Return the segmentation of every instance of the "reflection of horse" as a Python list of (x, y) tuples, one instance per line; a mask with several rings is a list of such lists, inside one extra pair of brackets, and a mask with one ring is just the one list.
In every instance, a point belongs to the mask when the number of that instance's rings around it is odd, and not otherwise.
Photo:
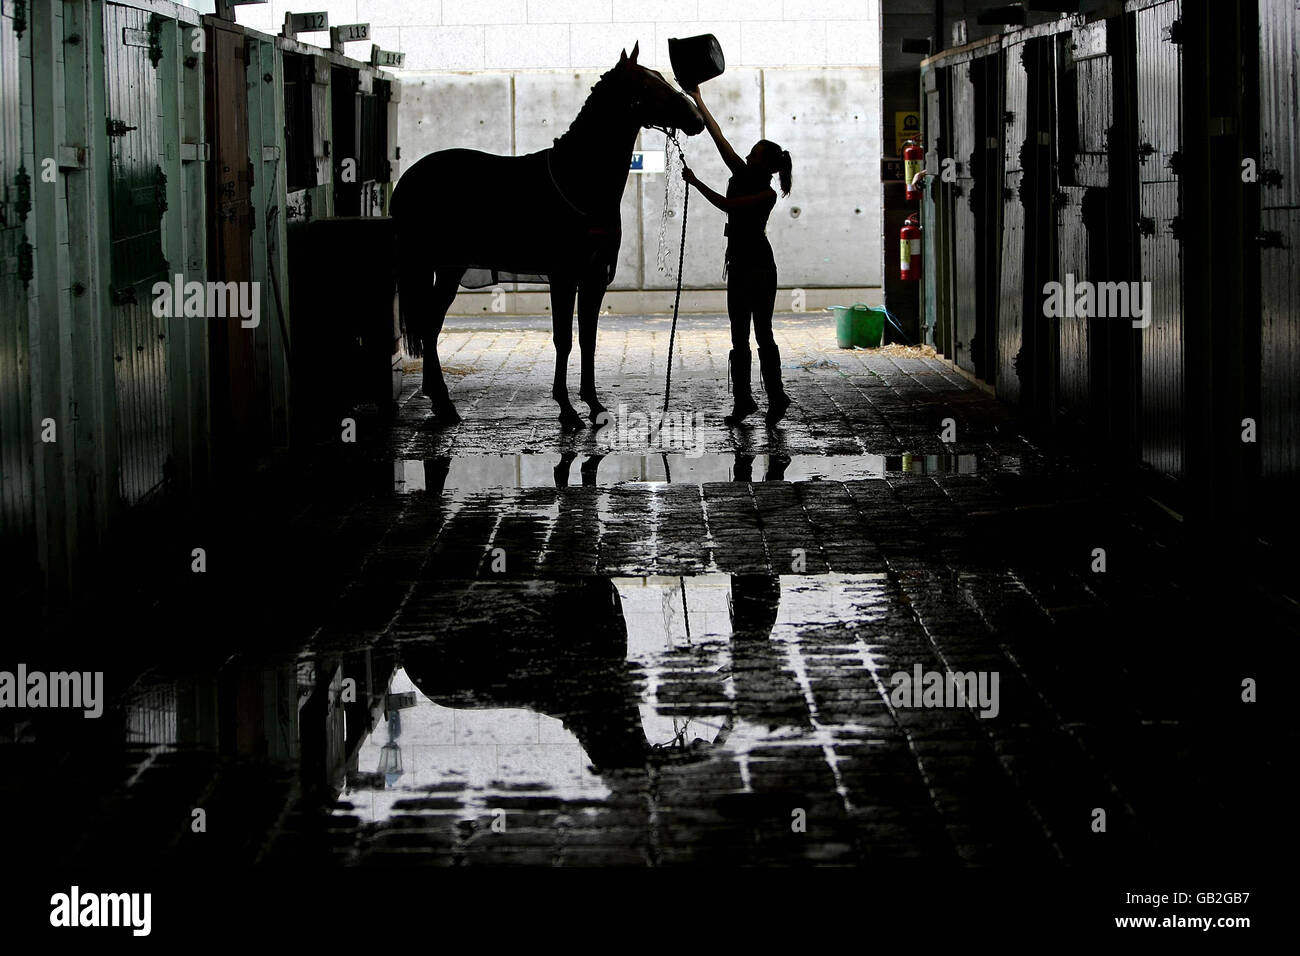
[(602, 410), (594, 385), (594, 354), (597, 318), (604, 292), (613, 275), (621, 237), (620, 206), (636, 138), (642, 126), (671, 127), (695, 136), (704, 128), (698, 109), (658, 73), (637, 65), (638, 47), (598, 80), (576, 120), (551, 148), (514, 158), (465, 149), (442, 150), (423, 157), (401, 176), (390, 204), (396, 228), (399, 294), (413, 352), (427, 351), (423, 390), (431, 399), (437, 421), (459, 422), (438, 362), (436, 344), (445, 316), (461, 284), (479, 287), (514, 278), (550, 280), (556, 367), (552, 393), (566, 428), (582, 425), (567, 396), (566, 365), (572, 345), (573, 306), (577, 297), (581, 361), (580, 398), (588, 404), (593, 423)]
[[(558, 581), (481, 584), (440, 591), (440, 602), (455, 608), (454, 619), (441, 625), (436, 639), (403, 645), (399, 661), (419, 692), (441, 706), (456, 709), (523, 709), (557, 718), (577, 739), (597, 771), (638, 768), (678, 755), (652, 747), (646, 737), (639, 707), (643, 688), (636, 666), (627, 660), (628, 638), (621, 597), (612, 579), (590, 576)], [(737, 576), (732, 579), (733, 676), (737, 687), (736, 714), (769, 725), (807, 726), (802, 696), (781, 665), (780, 655), (769, 643), (779, 601), (779, 581), (773, 576)]]
[(458, 709), (523, 708), (559, 719), (577, 739), (598, 771), (644, 766), (649, 753), (638, 707), (640, 692), (634, 671), (627, 659), (627, 632), (618, 591), (608, 578), (591, 577), (562, 582), (504, 584), (462, 591), (458, 619), (444, 628), (436, 640), (402, 648), (402, 666), (420, 692), (442, 706)]

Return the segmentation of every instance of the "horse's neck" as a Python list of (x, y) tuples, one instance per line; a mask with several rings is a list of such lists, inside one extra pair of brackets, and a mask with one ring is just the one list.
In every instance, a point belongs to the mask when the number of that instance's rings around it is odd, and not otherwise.
[(553, 172), (566, 194), (573, 193), (585, 201), (578, 204), (587, 212), (596, 213), (618, 207), (624, 189), (639, 126), (635, 118), (619, 115), (611, 108), (597, 113), (582, 112), (553, 148)]

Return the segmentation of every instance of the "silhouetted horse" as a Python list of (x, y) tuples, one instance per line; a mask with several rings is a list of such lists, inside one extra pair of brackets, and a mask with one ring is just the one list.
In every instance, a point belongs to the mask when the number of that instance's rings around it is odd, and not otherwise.
[(642, 126), (673, 128), (694, 136), (703, 130), (703, 120), (695, 105), (656, 72), (637, 65), (639, 45), (599, 79), (574, 122), (551, 148), (514, 158), (465, 149), (442, 150), (423, 157), (400, 177), (391, 205), (396, 231), (399, 298), (413, 352), (425, 355), (423, 392), (431, 398), (436, 421), (452, 424), (460, 420), (447, 390), (437, 355), (437, 338), (448, 310), (468, 270), (491, 277), (472, 284), (480, 286), (512, 276), (550, 281), (556, 366), (552, 393), (566, 428), (583, 424), (568, 399), (566, 367), (572, 344), (573, 306), (577, 296), (581, 361), (580, 398), (588, 404), (593, 423), (602, 410), (593, 381), (597, 318), (604, 293), (613, 276), (621, 238), (620, 205), (638, 132)]

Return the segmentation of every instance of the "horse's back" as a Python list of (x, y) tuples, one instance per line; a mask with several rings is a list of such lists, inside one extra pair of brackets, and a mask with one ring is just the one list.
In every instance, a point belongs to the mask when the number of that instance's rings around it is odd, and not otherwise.
[(400, 176), (394, 190), (391, 207), (393, 217), (399, 220), (410, 218), (424, 219), (431, 214), (482, 214), (485, 210), (508, 203), (516, 203), (544, 185), (545, 157), (543, 153), (509, 156), (465, 148), (450, 148), (427, 154), (418, 160)]
[(406, 269), (451, 266), (469, 270), (474, 288), (512, 276), (528, 281), (535, 277), (598, 271), (608, 283), (613, 274), (621, 233), (617, 206), (608, 217), (583, 216), (558, 192), (549, 170), (549, 150), (512, 157), (464, 148), (450, 148), (425, 155), (402, 174), (394, 190), (391, 211), (396, 226), (397, 252)]

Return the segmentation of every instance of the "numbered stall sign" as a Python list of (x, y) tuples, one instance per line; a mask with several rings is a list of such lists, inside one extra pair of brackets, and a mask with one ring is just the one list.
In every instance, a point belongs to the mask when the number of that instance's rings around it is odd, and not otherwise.
[(357, 24), (347, 24), (336, 27), (333, 31), (341, 42), (350, 42), (365, 41), (370, 39), (370, 23), (359, 23)]
[(300, 33), (306, 33), (327, 31), (329, 27), (328, 16), (327, 12), (308, 12), (306, 13), (287, 13), (285, 30), (287, 35), (294, 36)]
[(400, 52), (388, 51), (382, 50), (376, 45), (372, 45), (372, 53), (370, 62), (372, 66), (402, 68), (404, 64), (405, 53)]

